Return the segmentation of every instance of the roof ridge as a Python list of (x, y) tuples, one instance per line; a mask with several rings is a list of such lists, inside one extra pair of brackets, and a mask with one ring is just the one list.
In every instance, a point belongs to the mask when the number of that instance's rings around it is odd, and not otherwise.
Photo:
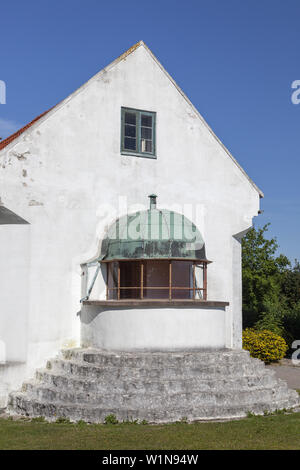
[(207, 129), (239, 169), (249, 182), (259, 194), (260, 197), (264, 197), (263, 193), (260, 189), (254, 182), (243, 168), (223, 143), (214, 132), (195, 106), (193, 104), (185, 93), (179, 86), (153, 53), (145, 43), (145, 42), (141, 40), (132, 46), (109, 64), (103, 68), (67, 97), (48, 110), (38, 116), (29, 123), (2, 141), (0, 141), (0, 151), (8, 145), (49, 112), (61, 104), (61, 105), (71, 98), (74, 94), (80, 90), (92, 80), (101, 73), (105, 72), (118, 63), (129, 55), (141, 46), (143, 46), (160, 68), (166, 75), (177, 90), (183, 97)]

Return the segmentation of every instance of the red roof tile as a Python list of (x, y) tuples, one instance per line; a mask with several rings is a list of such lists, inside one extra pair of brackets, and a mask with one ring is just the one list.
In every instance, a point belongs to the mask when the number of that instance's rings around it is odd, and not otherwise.
[(0, 150), (2, 150), (4, 148), (19, 136), (41, 118), (49, 112), (52, 108), (49, 109), (38, 116), (30, 122), (20, 129), (13, 134), (8, 137), (2, 141), (0, 141)]

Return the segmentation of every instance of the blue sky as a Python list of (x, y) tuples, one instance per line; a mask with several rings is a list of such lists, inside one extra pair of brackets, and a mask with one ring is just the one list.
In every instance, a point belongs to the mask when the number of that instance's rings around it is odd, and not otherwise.
[(292, 260), (300, 257), (299, 235), (300, 231), (300, 209), (299, 186), (300, 160), (300, 104), (295, 105), (291, 103), (292, 82), (300, 78), (300, 4), (299, 0), (179, 0), (126, 1), (112, 0), (25, 0), (5, 0), (0, 7), (1, 24), (0, 33), (0, 79), (6, 82), (7, 90), (6, 105), (0, 105), (0, 136), (4, 138), (45, 110), (60, 101), (136, 42), (144, 40), (242, 166), (266, 195), (261, 204), (264, 213), (254, 220), (258, 226), (271, 221), (269, 234), (277, 237), (281, 251)]

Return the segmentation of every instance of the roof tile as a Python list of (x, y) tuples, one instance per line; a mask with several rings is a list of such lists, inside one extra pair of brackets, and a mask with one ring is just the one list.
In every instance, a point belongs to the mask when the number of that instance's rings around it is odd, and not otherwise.
[(2, 141), (0, 141), (0, 150), (2, 150), (4, 148), (14, 140), (18, 137), (29, 128), (36, 122), (49, 112), (52, 108), (48, 109), (50, 110), (47, 110), (35, 118), (30, 122), (23, 127), (21, 128), (13, 134), (8, 137)]

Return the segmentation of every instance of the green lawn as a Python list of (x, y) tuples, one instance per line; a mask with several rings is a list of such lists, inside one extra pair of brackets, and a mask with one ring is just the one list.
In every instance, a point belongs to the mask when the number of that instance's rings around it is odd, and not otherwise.
[(300, 412), (291, 414), (281, 414), (263, 417), (252, 417), (237, 421), (218, 423), (196, 423), (192, 424), (182, 423), (163, 425), (122, 424), (110, 425), (63, 424), (36, 422), (20, 420), (16, 421), (0, 419), (0, 449), (101, 449), (106, 450), (129, 449), (141, 449), (145, 450), (164, 449), (184, 450), (193, 449), (300, 449)]

